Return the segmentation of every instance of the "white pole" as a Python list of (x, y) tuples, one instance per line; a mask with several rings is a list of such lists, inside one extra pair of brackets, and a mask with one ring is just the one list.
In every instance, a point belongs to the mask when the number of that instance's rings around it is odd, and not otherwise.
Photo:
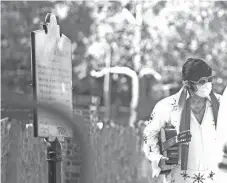
[(162, 78), (161, 74), (154, 70), (155, 69), (149, 68), (142, 68), (139, 73), (139, 78), (141, 78), (145, 76), (146, 75), (151, 75), (158, 81), (160, 81)]
[(133, 127), (135, 122), (137, 118), (137, 111), (136, 111), (138, 106), (139, 98), (139, 79), (136, 72), (133, 70), (127, 67), (121, 67), (115, 66), (117, 67), (111, 67), (110, 69), (106, 68), (105, 68), (100, 71), (91, 71), (91, 76), (96, 77), (101, 77), (108, 74), (108, 73), (123, 74), (128, 76), (132, 78), (132, 97), (130, 105), (131, 112), (130, 113), (129, 125), (132, 127)]

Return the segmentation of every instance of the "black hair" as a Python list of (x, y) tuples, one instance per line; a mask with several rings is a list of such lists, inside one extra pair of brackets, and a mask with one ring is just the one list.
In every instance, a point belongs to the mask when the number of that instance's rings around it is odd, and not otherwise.
[(201, 59), (195, 58), (188, 58), (184, 65), (183, 64), (182, 73), (182, 78), (184, 81), (189, 80), (193, 81), (197, 81), (201, 78), (204, 77), (208, 77), (212, 75), (212, 70), (210, 66), (209, 68), (209, 65)]

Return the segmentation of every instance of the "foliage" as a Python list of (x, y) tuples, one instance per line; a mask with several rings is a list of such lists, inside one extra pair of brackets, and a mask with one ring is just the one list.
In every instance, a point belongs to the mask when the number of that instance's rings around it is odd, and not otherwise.
[[(153, 68), (164, 76), (163, 82), (168, 83), (180, 80), (180, 69), (186, 58), (191, 56), (203, 58), (213, 67), (215, 75), (219, 77), (215, 85), (218, 92), (221, 92), (226, 83), (227, 75), (226, 68), (227, 68), (225, 51), (227, 34), (226, 29), (226, 25), (227, 13), (226, 9), (227, 3), (222, 1), (208, 2), (199, 2), (195, 1), (189, 2), (155, 1), (144, 1), (136, 3), (143, 3), (143, 22), (141, 28), (141, 38), (139, 44), (135, 44), (134, 40), (136, 35), (135, 32), (136, 25), (135, 21), (137, 4), (133, 1), (74, 1), (58, 2), (54, 1), (38, 2), (8, 2), (4, 1), (1, 8), (2, 14), (2, 19), (1, 23), (2, 31), (1, 39), (2, 55), (2, 83), (14, 89), (19, 89), (25, 92), (31, 92), (30, 57), (30, 32), (39, 29), (40, 25), (43, 21), (47, 12), (55, 12), (59, 17), (59, 23), (61, 27), (61, 31), (71, 39), (73, 43), (73, 86), (76, 93), (89, 93), (95, 88), (94, 93), (102, 93), (102, 83), (103, 79), (97, 80), (89, 76), (89, 72), (93, 69), (98, 70), (104, 67), (106, 57), (111, 50), (111, 56), (112, 66), (118, 65), (125, 66), (135, 69), (134, 59), (136, 54), (136, 47), (140, 47), (141, 66)], [(116, 75), (112, 77), (120, 81), (115, 83), (112, 88), (118, 87), (118, 91), (122, 91), (127, 94), (130, 90), (130, 79)], [(66, 8), (60, 12), (56, 10), (60, 7)]]
[[(181, 66), (188, 56), (197, 57), (204, 59), (212, 67), (214, 71), (214, 75), (221, 77), (226, 80), (226, 71), (225, 70), (227, 65), (225, 61), (226, 57), (225, 51), (226, 39), (226, 23), (227, 13), (225, 8), (227, 4), (224, 2), (205, 2), (177, 4), (178, 5), (168, 2), (163, 10), (159, 13), (159, 17), (157, 22), (162, 22), (162, 26), (159, 26), (158, 32), (160, 37), (159, 41), (159, 45), (162, 49), (160, 51), (160, 56), (164, 61), (164, 65)], [(220, 84), (226, 85), (226, 81), (224, 83), (219, 79)], [(222, 90), (217, 88), (217, 91)]]
[[(101, 35), (105, 35), (109, 45), (113, 45), (114, 49), (112, 61), (112, 65), (121, 65), (128, 66), (133, 68), (132, 60), (135, 55), (135, 46), (140, 46), (142, 51), (141, 54), (142, 58), (141, 61), (144, 66), (154, 68), (161, 73), (163, 76), (168, 75), (167, 82), (171, 82), (174, 80), (180, 80), (180, 69), (187, 57), (198, 57), (203, 59), (211, 65), (214, 70), (214, 74), (224, 79), (225, 80), (218, 79), (219, 84), (223, 84), (218, 91), (220, 92), (226, 84), (226, 68), (227, 66), (225, 61), (226, 57), (225, 51), (226, 43), (226, 23), (227, 13), (225, 8), (227, 4), (226, 2), (187, 2), (177, 3), (161, 1), (156, 4), (149, 2), (145, 2), (143, 7), (143, 24), (141, 28), (141, 35), (142, 33), (140, 44), (134, 46), (132, 41), (135, 37), (135, 25), (131, 22), (127, 21), (126, 15), (117, 9), (118, 13), (113, 14), (104, 20), (105, 27), (109, 28), (109, 32), (103, 32), (108, 29), (101, 29), (102, 26), (98, 21), (97, 26), (99, 31), (103, 30), (100, 34), (97, 30), (96, 34)], [(94, 58), (97, 63), (97, 60), (101, 60), (102, 65), (104, 65), (104, 59)], [(96, 45), (97, 42), (92, 41)], [(131, 7), (136, 5), (135, 3)]]
[[(43, 24), (46, 14), (53, 11), (58, 17), (58, 22), (61, 28), (61, 32), (63, 33), (71, 39), (73, 43), (73, 67), (75, 71), (77, 66), (83, 64), (85, 62), (85, 57), (87, 44), (86, 39), (90, 34), (90, 27), (93, 21), (90, 14), (91, 10), (87, 2), (64, 2), (42, 1), (19, 1), (15, 2), (11, 1), (3, 1), (1, 7), (2, 19), (1, 23), (2, 31), (1, 37), (2, 69), (2, 83), (14, 90), (18, 90), (24, 93), (30, 93), (32, 80), (31, 76), (30, 37), (30, 32), (41, 28), (40, 24)], [(66, 7), (64, 14), (59, 14), (63, 12), (58, 10), (59, 8), (63, 8)], [(78, 73), (74, 72), (74, 77), (76, 82)]]

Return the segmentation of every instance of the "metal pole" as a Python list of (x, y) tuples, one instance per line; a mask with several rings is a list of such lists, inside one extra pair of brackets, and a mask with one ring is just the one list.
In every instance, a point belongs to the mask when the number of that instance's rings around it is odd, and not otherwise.
[(135, 52), (134, 63), (134, 67), (135, 71), (139, 71), (139, 70), (141, 66), (141, 49), (140, 45), (141, 39), (141, 30), (143, 22), (143, 17), (142, 13), (143, 9), (143, 1), (139, 2), (136, 1), (135, 4), (136, 2), (136, 18), (135, 16), (136, 22), (135, 33), (134, 44)]
[(48, 141), (48, 139), (45, 139), (45, 140), (48, 144), (47, 150), (47, 154), (48, 170), (48, 183), (61, 183), (61, 164), (62, 158), (61, 145), (58, 139), (56, 137), (54, 141)]
[[(105, 108), (106, 108), (104, 121), (107, 123), (110, 122), (111, 114), (111, 72), (107, 72), (107, 73), (104, 77), (104, 98)], [(109, 45), (109, 49), (106, 56), (105, 62), (105, 66), (109, 71), (111, 68), (111, 63), (112, 49), (111, 45)]]

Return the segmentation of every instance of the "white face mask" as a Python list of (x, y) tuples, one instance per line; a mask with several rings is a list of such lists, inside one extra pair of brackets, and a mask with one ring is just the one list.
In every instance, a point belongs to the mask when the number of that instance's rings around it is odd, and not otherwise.
[(212, 83), (210, 82), (206, 82), (208, 83), (203, 84), (205, 85), (197, 86), (197, 91), (194, 93), (197, 95), (204, 98), (209, 96), (210, 93), (212, 89)]

